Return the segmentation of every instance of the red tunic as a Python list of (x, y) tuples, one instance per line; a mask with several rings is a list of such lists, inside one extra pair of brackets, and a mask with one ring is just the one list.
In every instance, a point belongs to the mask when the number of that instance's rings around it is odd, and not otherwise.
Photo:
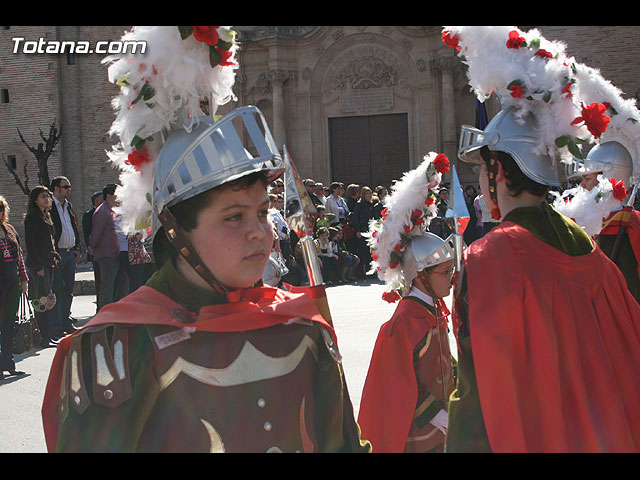
[[(443, 399), (442, 383), (436, 382), (444, 370), (446, 395), (450, 394), (453, 388), (453, 382), (445, 316), (441, 321), (442, 356), (438, 347), (438, 333), (436, 329), (436, 319), (426, 308), (416, 301), (404, 298), (399, 303), (391, 319), (382, 325), (376, 341), (362, 395), (358, 419), (361, 430), (361, 437), (371, 442), (373, 452), (405, 452), (409, 433), (417, 430), (414, 424), (419, 390), (414, 363), (414, 350), (428, 334), (432, 332), (430, 351), (431, 375), (421, 375), (422, 382), (437, 401), (446, 404), (446, 399)], [(444, 443), (444, 435), (434, 427), (428, 425), (429, 440), (428, 449)], [(443, 371), (435, 359), (444, 356)]]
[(498, 229), (470, 246), (465, 253), (465, 267), (468, 277), (470, 330), (480, 403), (492, 452), (634, 452), (640, 449), (640, 307), (629, 292), (622, 274), (597, 246), (586, 256), (569, 256), (550, 246), (513, 222), (503, 222)]

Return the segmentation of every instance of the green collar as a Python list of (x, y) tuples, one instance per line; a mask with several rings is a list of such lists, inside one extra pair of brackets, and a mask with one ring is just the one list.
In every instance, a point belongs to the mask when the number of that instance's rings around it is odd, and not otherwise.
[(593, 244), (587, 233), (568, 218), (558, 212), (545, 201), (536, 206), (526, 207), (520, 207), (511, 211), (504, 217), (502, 221), (510, 221), (520, 225), (542, 241), (570, 256), (580, 256), (592, 252)]
[(198, 312), (203, 306), (225, 303), (227, 303), (227, 297), (213, 291), (194, 284), (180, 274), (174, 264), (173, 260), (168, 259), (161, 268), (157, 270), (147, 282), (146, 285), (167, 296), (191, 312)]

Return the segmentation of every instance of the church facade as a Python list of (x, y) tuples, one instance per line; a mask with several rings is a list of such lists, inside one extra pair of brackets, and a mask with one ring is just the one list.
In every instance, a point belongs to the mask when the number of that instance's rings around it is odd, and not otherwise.
[[(328, 184), (332, 181), (387, 187), (431, 151), (444, 152), (457, 167), (462, 185), (477, 184), (477, 171), (456, 160), (460, 124), (475, 125), (476, 101), (467, 84), (464, 65), (451, 49), (442, 43), (440, 26), (234, 26), (241, 49), (237, 55), (239, 63), (234, 90), (238, 100), (220, 107), (217, 113), (225, 113), (238, 106), (254, 104), (264, 112), (278, 146), (286, 145), (301, 175)], [(90, 42), (118, 40), (131, 26), (44, 26), (0, 27), (0, 42), (8, 47), (0, 50), (0, 116), (0, 156), (23, 178), (26, 171), (31, 187), (38, 183), (34, 157), (18, 136), (18, 128), (26, 141), (35, 148), (53, 122), (60, 126), (62, 137), (49, 161), (50, 177), (63, 173), (72, 183), (71, 199), (79, 214), (89, 208), (89, 197), (107, 183), (118, 182), (118, 173), (107, 161), (106, 151), (118, 140), (107, 133), (116, 114), (110, 103), (118, 88), (108, 82), (104, 55), (47, 53), (37, 54), (12, 53), (14, 38), (86, 41)], [(575, 59), (602, 70), (603, 75), (632, 98), (638, 95), (640, 27), (537, 26), (546, 38), (564, 40)], [(0, 165), (0, 193), (8, 199), (16, 226), (20, 226), (26, 198), (4, 165)], [(500, 109), (494, 100), (486, 102), (489, 118)]]

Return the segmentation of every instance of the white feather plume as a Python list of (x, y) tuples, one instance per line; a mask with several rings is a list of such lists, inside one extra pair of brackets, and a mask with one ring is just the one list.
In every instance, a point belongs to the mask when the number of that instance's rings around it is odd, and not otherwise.
[[(120, 93), (112, 101), (112, 105), (118, 114), (108, 133), (119, 136), (120, 141), (107, 155), (112, 163), (121, 170), (120, 183), (116, 193), (122, 204), (115, 209), (122, 217), (121, 226), (127, 234), (150, 226), (151, 210), (150, 200), (157, 157), (166, 136), (172, 130), (179, 128), (191, 129), (200, 116), (200, 99), (209, 99), (212, 114), (218, 106), (235, 99), (232, 89), (235, 79), (237, 45), (234, 41), (234, 32), (228, 27), (217, 27), (219, 37), (231, 43), (229, 63), (234, 65), (212, 67), (210, 61), (210, 46), (196, 40), (193, 34), (183, 39), (177, 26), (137, 26), (123, 35), (122, 41), (146, 41), (146, 53), (127, 53), (109, 56), (102, 61), (110, 64), (108, 71), (109, 81), (120, 85)], [(129, 154), (134, 153), (138, 140), (145, 140), (144, 145), (150, 161), (135, 168), (128, 164)]]
[[(443, 33), (448, 32), (451, 37), (456, 36), (460, 50), (458, 54), (468, 66), (467, 74), (471, 89), (482, 102), (495, 93), (503, 109), (511, 105), (518, 105), (521, 117), (530, 112), (534, 114), (538, 122), (538, 143), (534, 148), (537, 152), (553, 156), (557, 153), (562, 161), (569, 163), (573, 157), (566, 147), (557, 147), (556, 138), (566, 136), (590, 140), (591, 135), (584, 125), (572, 125), (573, 120), (581, 114), (580, 106), (573, 101), (570, 82), (573, 77), (572, 66), (576, 61), (565, 52), (566, 46), (563, 42), (546, 40), (536, 28), (525, 32), (513, 26), (444, 26)], [(510, 32), (515, 32), (526, 42), (526, 46), (515, 48), (506, 47)], [(509, 88), (515, 82), (522, 87), (522, 97), (513, 96), (514, 90)]]
[[(401, 179), (396, 182), (391, 188), (391, 192), (385, 202), (386, 208), (383, 219), (370, 221), (367, 240), (372, 252), (371, 273), (377, 273), (378, 277), (387, 283), (387, 291), (402, 290), (409, 288), (413, 278), (406, 278), (405, 273), (402, 268), (401, 257), (411, 240), (412, 236), (420, 235), (427, 229), (433, 217), (437, 216), (437, 208), (435, 201), (427, 206), (427, 198), (435, 199), (440, 185), (442, 174), (436, 171), (433, 163), (438, 154), (434, 152), (430, 152), (419, 166), (412, 170), (404, 173)], [(412, 215), (415, 211), (420, 213), (418, 224), (412, 220)], [(400, 251), (394, 250), (401, 247)]]
[(597, 175), (598, 184), (590, 190), (585, 189), (579, 185), (571, 189), (565, 190), (562, 195), (555, 192), (551, 192), (556, 198), (553, 203), (553, 207), (562, 214), (574, 220), (590, 237), (595, 238), (600, 232), (603, 226), (603, 222), (612, 212), (623, 208), (622, 202), (616, 199), (613, 194), (613, 187), (610, 180), (601, 175)]

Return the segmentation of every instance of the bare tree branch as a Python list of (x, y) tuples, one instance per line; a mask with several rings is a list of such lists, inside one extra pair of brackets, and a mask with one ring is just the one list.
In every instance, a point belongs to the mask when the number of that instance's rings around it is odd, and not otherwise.
[(2, 155), (3, 162), (4, 162), (8, 170), (12, 175), (16, 183), (23, 192), (27, 195), (29, 194), (30, 190), (28, 186), (28, 182), (29, 180), (27, 172), (27, 168), (26, 161), (24, 166), (25, 180), (24, 182), (21, 180), (17, 173), (12, 167), (9, 163), (6, 157)]

